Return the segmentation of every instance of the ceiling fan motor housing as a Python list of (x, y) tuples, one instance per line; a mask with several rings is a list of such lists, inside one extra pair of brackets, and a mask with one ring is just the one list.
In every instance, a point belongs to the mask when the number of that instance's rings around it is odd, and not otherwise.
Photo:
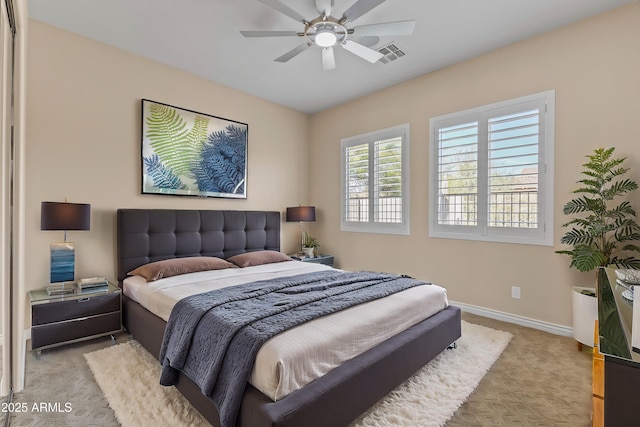
[(339, 43), (343, 43), (346, 39), (349, 32), (344, 26), (340, 24), (338, 20), (330, 16), (322, 16), (308, 23), (305, 28), (304, 35), (308, 42), (324, 48), (334, 46)]

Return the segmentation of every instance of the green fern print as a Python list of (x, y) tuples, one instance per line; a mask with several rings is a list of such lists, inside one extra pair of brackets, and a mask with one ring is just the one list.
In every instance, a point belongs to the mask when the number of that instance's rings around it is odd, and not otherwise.
[(193, 165), (198, 162), (203, 142), (207, 138), (206, 131), (209, 123), (209, 119), (196, 115), (194, 124), (189, 130), (185, 121), (174, 108), (164, 105), (151, 103), (149, 107), (149, 115), (146, 122), (147, 128), (146, 136), (149, 141), (151, 147), (164, 166), (169, 169), (176, 175), (193, 179)]

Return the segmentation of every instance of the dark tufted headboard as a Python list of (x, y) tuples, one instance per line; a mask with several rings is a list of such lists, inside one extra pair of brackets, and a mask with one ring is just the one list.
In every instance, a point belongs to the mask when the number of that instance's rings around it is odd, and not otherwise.
[(117, 214), (117, 250), (118, 282), (124, 280), (128, 272), (143, 264), (165, 259), (192, 256), (213, 256), (225, 258), (241, 253), (258, 250), (280, 250), (280, 212), (270, 211), (197, 210), (147, 209), (118, 209)]

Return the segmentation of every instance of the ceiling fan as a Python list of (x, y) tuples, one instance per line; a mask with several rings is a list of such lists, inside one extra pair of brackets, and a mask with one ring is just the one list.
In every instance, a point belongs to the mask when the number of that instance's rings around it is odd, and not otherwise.
[(381, 53), (353, 40), (353, 37), (410, 35), (414, 32), (415, 21), (411, 20), (367, 25), (347, 28), (347, 24), (357, 19), (386, 0), (358, 0), (344, 12), (341, 18), (337, 19), (331, 15), (334, 5), (334, 0), (315, 0), (315, 5), (320, 15), (316, 18), (309, 21), (292, 9), (278, 0), (257, 0), (262, 3), (305, 25), (303, 32), (289, 31), (239, 31), (244, 37), (297, 37), (304, 38), (305, 42), (279, 57), (274, 61), (285, 63), (312, 46), (317, 46), (321, 48), (322, 56), (322, 65), (324, 70), (331, 70), (336, 67), (333, 47), (339, 46), (372, 63), (376, 62), (383, 57)]

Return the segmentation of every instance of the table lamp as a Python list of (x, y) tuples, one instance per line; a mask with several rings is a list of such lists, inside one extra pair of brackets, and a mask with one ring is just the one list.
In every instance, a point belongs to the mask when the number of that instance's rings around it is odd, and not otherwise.
[(301, 232), (301, 252), (304, 245), (305, 237), (306, 233), (303, 226), (303, 222), (314, 222), (316, 218), (315, 206), (299, 206), (297, 207), (290, 207), (286, 208), (286, 222), (300, 222)]
[(41, 202), (41, 230), (51, 230), (64, 231), (64, 243), (52, 243), (50, 247), (51, 252), (50, 277), (50, 283), (68, 282), (73, 282), (75, 277), (75, 245), (71, 242), (67, 242), (67, 231), (72, 230), (80, 230), (85, 231), (90, 230), (90, 204), (85, 204), (65, 203), (57, 202)]

